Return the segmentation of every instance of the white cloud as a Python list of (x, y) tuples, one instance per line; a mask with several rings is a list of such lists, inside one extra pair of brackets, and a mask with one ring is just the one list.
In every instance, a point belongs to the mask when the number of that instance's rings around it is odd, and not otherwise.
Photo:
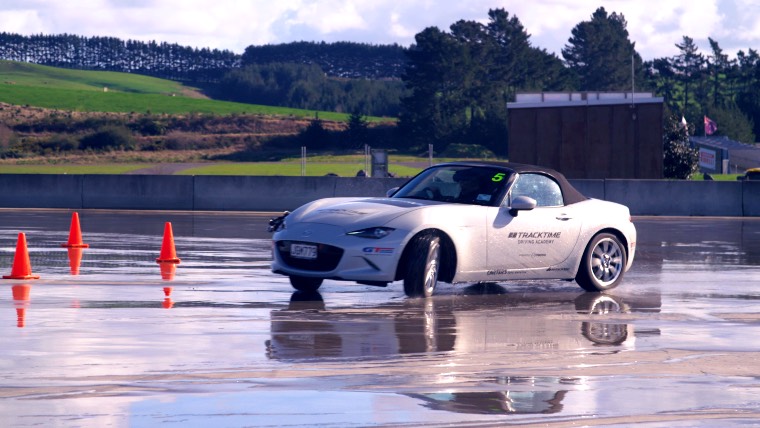
[(627, 20), (630, 37), (644, 59), (675, 55), (684, 35), (692, 37), (705, 55), (709, 53), (708, 36), (717, 40), (727, 53), (733, 54), (739, 49), (760, 48), (760, 5), (753, 0), (668, 0), (666, 6), (662, 0), (475, 0), (465, 2), (422, 0), (214, 0), (71, 0), (64, 2), (49, 0), (4, 0), (0, 5), (0, 30), (23, 34), (77, 34), (87, 36), (110, 36), (127, 39), (176, 43), (198, 47), (208, 47), (242, 52), (246, 46), (253, 44), (282, 43), (299, 40), (322, 41), (351, 41), (376, 44), (393, 43), (408, 45), (414, 42), (414, 35), (432, 25), (445, 31), (459, 19), (487, 22), (489, 9), (501, 8), (520, 19), (535, 46), (560, 55), (575, 25), (588, 20), (598, 7), (604, 6), (608, 13), (622, 13)]

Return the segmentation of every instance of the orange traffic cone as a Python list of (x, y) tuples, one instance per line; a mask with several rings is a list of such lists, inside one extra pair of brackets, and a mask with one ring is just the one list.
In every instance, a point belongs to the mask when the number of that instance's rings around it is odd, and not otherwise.
[(63, 247), (76, 248), (88, 248), (89, 244), (83, 243), (80, 226), (78, 213), (73, 211), (68, 242), (60, 245)]
[(31, 265), (26, 242), (25, 233), (19, 233), (17, 243), (11, 274), (2, 276), (5, 279), (39, 279), (40, 275), (33, 275), (31, 271)]
[(71, 275), (78, 275), (82, 258), (83, 248), (79, 247), (68, 247), (68, 253), (69, 263)]
[(174, 242), (171, 224), (169, 221), (165, 223), (164, 233), (160, 257), (156, 259), (156, 262), (161, 263), (172, 263), (179, 264), (181, 259), (177, 258)]

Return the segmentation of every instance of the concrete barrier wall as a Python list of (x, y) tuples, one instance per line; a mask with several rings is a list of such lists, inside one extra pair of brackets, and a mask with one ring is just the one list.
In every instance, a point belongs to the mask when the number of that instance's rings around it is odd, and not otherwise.
[(743, 205), (743, 182), (709, 181), (640, 180), (627, 180), (611, 179), (605, 181), (605, 199), (623, 204), (629, 207), (634, 215), (712, 216), (745, 216)]
[[(0, 174), (0, 207), (7, 208), (124, 209), (231, 211), (275, 211), (292, 210), (307, 202), (324, 197), (384, 196), (388, 189), (401, 185), (408, 179), (402, 178), (373, 179), (352, 177), (300, 177), (232, 176), (108, 175), (52, 175)], [(633, 215), (698, 216), (760, 216), (760, 182), (683, 181), (673, 180), (631, 180), (617, 179), (597, 180), (569, 180), (580, 191), (587, 196), (621, 203), (629, 207)]]
[(40, 175), (18, 174), (0, 174), (0, 207), (21, 208), (82, 208), (83, 184), (85, 176), (81, 175)]
[(134, 209), (193, 210), (193, 199), (194, 193), (193, 184), (194, 176), (148, 175), (84, 175), (81, 199), (83, 209)]

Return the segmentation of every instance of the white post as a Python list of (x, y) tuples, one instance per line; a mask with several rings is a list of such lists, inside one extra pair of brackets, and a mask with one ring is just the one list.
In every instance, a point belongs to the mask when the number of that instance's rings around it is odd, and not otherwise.
[(305, 176), (306, 155), (306, 147), (302, 145), (301, 150), (301, 176)]
[(371, 149), (369, 145), (365, 144), (365, 154), (364, 152), (365, 158), (364, 165), (365, 177), (371, 177), (371, 158), (370, 160), (371, 153)]
[(429, 152), (429, 166), (432, 166), (433, 164), (433, 144), (429, 144), (428, 146)]

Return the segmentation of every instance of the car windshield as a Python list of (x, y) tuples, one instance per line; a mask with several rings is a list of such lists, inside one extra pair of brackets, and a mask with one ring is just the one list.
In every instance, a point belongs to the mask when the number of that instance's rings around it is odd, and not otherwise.
[(495, 206), (499, 204), (511, 173), (496, 168), (477, 166), (447, 165), (427, 169), (413, 179), (393, 194), (392, 198), (408, 198), (478, 205)]

